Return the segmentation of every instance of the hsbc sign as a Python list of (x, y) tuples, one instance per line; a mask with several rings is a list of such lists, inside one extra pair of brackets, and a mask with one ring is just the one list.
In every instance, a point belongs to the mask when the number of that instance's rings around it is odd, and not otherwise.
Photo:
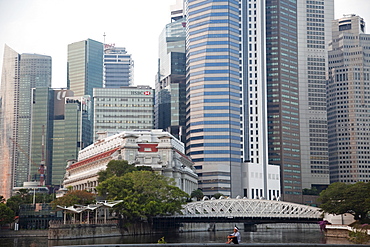
[(143, 91), (131, 91), (131, 95), (143, 95), (141, 94), (147, 95), (151, 95), (151, 92), (149, 91), (141, 92)]

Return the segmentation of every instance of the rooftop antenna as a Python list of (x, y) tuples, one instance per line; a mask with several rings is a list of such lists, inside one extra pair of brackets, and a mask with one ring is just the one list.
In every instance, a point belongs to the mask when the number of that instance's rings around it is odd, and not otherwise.
[(105, 38), (106, 36), (105, 31), (103, 35), (104, 39), (104, 45), (105, 43)]

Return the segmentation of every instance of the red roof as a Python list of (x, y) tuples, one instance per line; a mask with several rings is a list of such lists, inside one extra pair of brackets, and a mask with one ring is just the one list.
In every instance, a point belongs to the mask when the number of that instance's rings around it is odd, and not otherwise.
[(99, 154), (84, 160), (77, 162), (73, 164), (69, 167), (66, 169), (68, 170), (76, 168), (92, 162), (95, 161), (105, 158), (110, 156), (120, 148), (116, 148)]

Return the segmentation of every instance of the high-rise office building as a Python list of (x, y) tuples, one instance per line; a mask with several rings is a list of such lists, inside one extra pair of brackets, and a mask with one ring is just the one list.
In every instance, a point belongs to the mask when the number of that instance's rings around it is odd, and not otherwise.
[[(31, 147), (30, 157), (33, 163), (31, 167), (31, 176), (32, 180), (41, 181), (44, 176), (44, 185), (59, 186), (64, 176), (67, 163), (68, 160), (77, 160), (79, 151), (81, 150), (85, 143), (89, 141), (90, 130), (85, 128), (89, 120), (89, 97), (74, 97), (72, 90), (60, 89), (43, 88), (33, 88), (32, 108)], [(42, 175), (39, 168), (43, 168), (44, 175)], [(44, 168), (39, 165), (44, 163)]]
[(95, 88), (93, 96), (94, 98), (94, 141), (96, 141), (100, 133), (105, 133), (109, 136), (121, 133), (122, 131), (131, 130), (153, 129), (154, 97), (154, 90), (148, 86), (131, 86), (133, 87), (109, 88)]
[(172, 7), (171, 16), (171, 23), (167, 24), (160, 35), (159, 40), (159, 49), (158, 72), (155, 86), (156, 90), (155, 117), (155, 129), (163, 129), (169, 132), (177, 138), (185, 143), (186, 95), (186, 58), (185, 54), (186, 20), (183, 14), (182, 5), (176, 5)]
[(365, 34), (365, 22), (361, 17), (354, 15), (349, 15), (340, 19), (333, 21), (333, 39), (329, 46), (329, 71), (327, 85), (327, 92), (329, 153), (330, 183), (337, 182), (354, 183), (359, 181), (370, 182), (369, 174), (370, 170), (369, 162), (370, 158), (369, 124), (370, 120), (369, 108), (370, 104), (370, 62), (368, 58), (370, 55), (370, 34)]
[[(302, 202), (302, 189), (314, 187), (325, 187), (328, 183), (327, 131), (325, 97), (325, 76), (327, 61), (326, 44), (330, 39), (329, 24), (333, 16), (333, 1), (307, 1), (303, 0), (294, 2), (287, 0), (265, 0), (266, 22), (266, 62), (267, 86), (268, 157), (269, 163), (280, 166), (282, 198), (287, 201)], [(252, 1), (255, 5), (258, 1)], [(257, 6), (252, 4), (248, 7)]]
[[(67, 88), (73, 91), (75, 96), (78, 97), (90, 96), (91, 100), (93, 100), (93, 88), (103, 88), (103, 43), (90, 39), (77, 42), (68, 45), (68, 59), (67, 63), (68, 67), (67, 82)], [(92, 143), (93, 135), (92, 131), (93, 127), (92, 128), (93, 119), (89, 119), (91, 120), (91, 124), (85, 126), (91, 130), (90, 141), (83, 145), (89, 145)], [(93, 113), (93, 105), (91, 109)]]
[(0, 140), (1, 146), (0, 153), (2, 158), (0, 162), (1, 183), (0, 184), (0, 194), (7, 198), (11, 196), (12, 187), (22, 187), (24, 182), (29, 181), (30, 177), (31, 161), (29, 155), (30, 149), (31, 108), (31, 89), (37, 87), (51, 87), (51, 57), (49, 56), (34, 54), (19, 54), (5, 44), (4, 52), (2, 76), (1, 80), (0, 103), (1, 112), (0, 113)]
[(205, 195), (212, 195), (216, 193), (233, 196), (242, 195), (241, 182), (241, 159), (242, 155), (241, 142), (241, 89), (239, 48), (241, 43), (240, 41), (239, 0), (226, 0), (224, 1), (186, 1), (187, 31), (186, 43), (187, 67), (187, 95), (186, 124), (187, 154), (192, 158), (199, 177), (199, 186)]
[(266, 48), (267, 39), (266, 38), (266, 5), (265, 1), (242, 1), (242, 33), (242, 83), (242, 101), (243, 147), (242, 181), (243, 195), (251, 199), (258, 198), (272, 199), (281, 197), (280, 180), (280, 167), (277, 163), (269, 164), (268, 149), (268, 135), (267, 108), (268, 104), (267, 81)]
[(328, 45), (331, 40), (331, 25), (334, 18), (334, 0), (322, 0), (313, 2), (307, 1), (298, 1), (297, 23), (298, 27), (298, 65), (299, 71), (298, 75), (299, 87), (299, 109), (300, 149), (301, 165), (302, 189), (311, 189), (316, 188), (319, 192), (329, 184), (328, 143), (327, 130), (326, 91), (326, 76), (328, 65)]
[(133, 74), (134, 64), (133, 60), (131, 54), (127, 54), (126, 48), (122, 47), (117, 47), (113, 44), (104, 44), (104, 88), (119, 88), (123, 86), (130, 86), (133, 84), (133, 80), (134, 72)]
[(288, 0), (266, 0), (266, 58), (267, 80), (267, 103), (268, 139), (268, 155), (269, 163), (280, 166), (282, 198), (289, 201), (296, 201), (301, 198), (302, 189), (301, 184), (302, 179), (301, 175), (300, 144), (299, 113), (298, 58), (298, 39), (297, 4)]

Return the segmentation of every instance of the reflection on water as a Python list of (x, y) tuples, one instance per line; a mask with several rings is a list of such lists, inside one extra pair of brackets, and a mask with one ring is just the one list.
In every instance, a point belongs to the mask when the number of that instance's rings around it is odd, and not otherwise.
[[(14, 238), (7, 238), (1, 239), (0, 246), (9, 247), (44, 247), (55, 246), (101, 244), (119, 244), (142, 243), (157, 243), (158, 239), (164, 236), (167, 243), (224, 243), (226, 240), (226, 236), (231, 232), (221, 231), (215, 232), (203, 232), (181, 233), (173, 233), (138, 236), (131, 236), (117, 237), (84, 239), (64, 240), (48, 240), (45, 238), (36, 237), (28, 238), (24, 237)], [(321, 234), (319, 229), (258, 229), (258, 232), (241, 232), (243, 243), (312, 243), (335, 244), (351, 244), (346, 239), (340, 238), (326, 238)]]

